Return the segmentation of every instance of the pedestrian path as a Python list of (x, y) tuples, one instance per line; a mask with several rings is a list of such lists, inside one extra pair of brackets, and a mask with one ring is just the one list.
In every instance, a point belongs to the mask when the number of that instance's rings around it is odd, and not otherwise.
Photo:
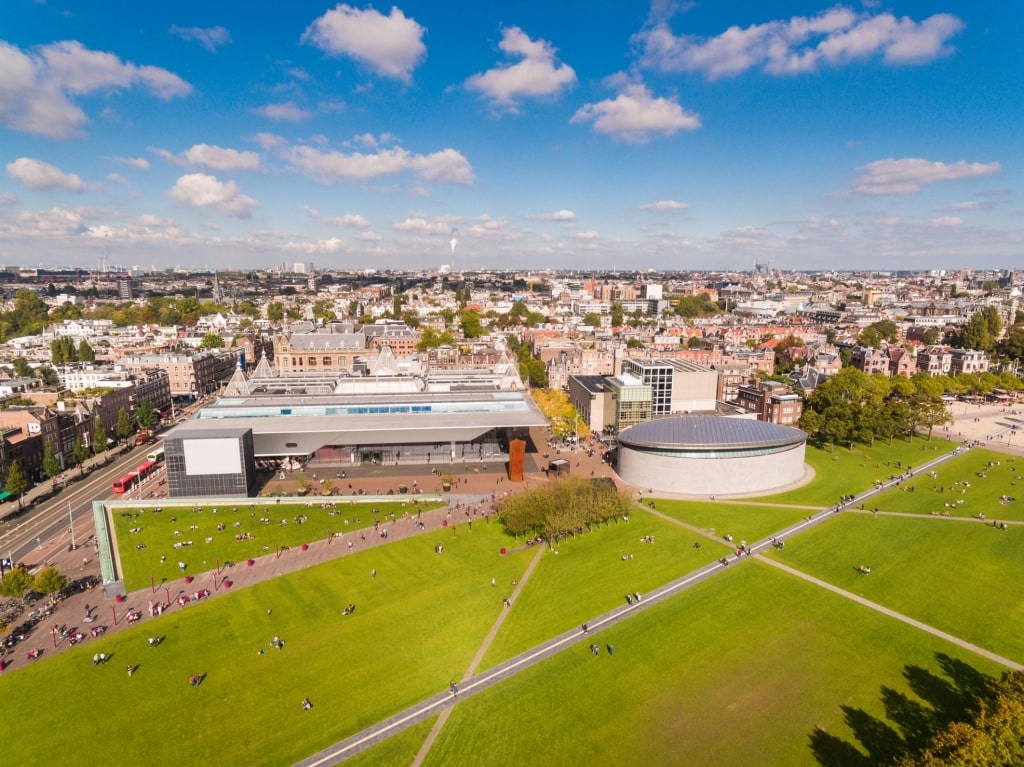
[(763, 561), (780, 570), (870, 608), (889, 617), (926, 632), (1013, 670), (1020, 670), (1024, 668), (1021, 664), (974, 644), (872, 601), (772, 559), (762, 557)]
[[(502, 610), (471, 662), (460, 683), (472, 677), (475, 673), (505, 620), (508, 610)], [(429, 752), (435, 740), (447, 721), (452, 709), (450, 707), (444, 709), (431, 730), (412, 763), (411, 767), (419, 767)], [(515, 602), (538, 565), (545, 549), (542, 545), (537, 550), (515, 588), (510, 599)], [(457, 687), (453, 692), (453, 698), (457, 695)]]

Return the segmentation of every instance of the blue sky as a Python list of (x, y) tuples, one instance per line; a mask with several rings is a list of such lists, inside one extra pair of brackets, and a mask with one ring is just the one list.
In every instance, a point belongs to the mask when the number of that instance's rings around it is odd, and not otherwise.
[(1024, 247), (1024, 5), (1003, 0), (841, 3), (790, 1), (519, 2), (401, 1), (393, 5), (211, 2), (140, 3), (123, 0), (5, 0), (0, 49), (0, 263), (28, 265), (97, 265), (258, 267), (302, 261), (333, 268), (433, 268), (453, 261), (461, 268), (749, 269), (755, 261), (786, 269), (1019, 267)]

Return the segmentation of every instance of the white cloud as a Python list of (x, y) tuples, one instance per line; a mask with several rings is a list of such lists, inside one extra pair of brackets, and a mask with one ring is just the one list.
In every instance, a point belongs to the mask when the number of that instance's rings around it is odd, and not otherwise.
[(302, 42), (311, 44), (330, 54), (351, 57), (367, 65), (378, 74), (409, 82), (412, 71), (427, 53), (422, 38), (427, 30), (396, 7), (392, 7), (390, 15), (385, 16), (372, 8), (360, 10), (345, 4), (340, 4), (315, 20), (303, 33)]
[(319, 254), (331, 254), (336, 253), (344, 249), (345, 245), (344, 241), (338, 238), (331, 238), (324, 240), (289, 241), (282, 246), (286, 251), (303, 253), (312, 255)]
[(599, 233), (595, 231), (585, 231), (583, 232), (579, 232), (573, 235), (577, 240), (588, 241), (595, 240), (599, 238)]
[(598, 133), (611, 135), (626, 141), (640, 143), (647, 141), (652, 134), (670, 136), (682, 129), (693, 130), (700, 127), (700, 119), (697, 115), (685, 112), (675, 99), (652, 98), (650, 91), (643, 84), (629, 84), (617, 97), (592, 104), (585, 104), (571, 118), (570, 123), (593, 122), (593, 129)]
[(61, 189), (74, 192), (81, 192), (85, 189), (85, 185), (77, 174), (64, 173), (54, 166), (39, 160), (31, 158), (22, 157), (6, 165), (7, 173), (27, 187), (41, 190)]
[(518, 27), (503, 29), (499, 47), (506, 55), (522, 57), (517, 63), (504, 65), (469, 77), (465, 82), (466, 87), (479, 92), (497, 106), (515, 112), (518, 100), (527, 97), (539, 97), (556, 95), (577, 82), (576, 74), (569, 65), (555, 63), (555, 50), (548, 42), (541, 40), (533, 41)]
[(260, 156), (254, 152), (222, 148), (217, 146), (204, 144), (197, 144), (181, 153), (180, 157), (190, 166), (200, 166), (215, 171), (260, 171)]
[(118, 183), (123, 184), (129, 182), (124, 177), (117, 173), (109, 173), (106, 178), (113, 183)]
[(205, 28), (197, 27), (180, 27), (173, 25), (169, 28), (170, 33), (178, 36), (187, 41), (196, 42), (212, 53), (216, 53), (218, 46), (223, 45), (231, 41), (230, 33), (226, 28), (219, 26)]
[(310, 110), (300, 107), (293, 102), (288, 102), (271, 104), (249, 110), (253, 113), (264, 117), (268, 119), (292, 122), (301, 122), (310, 118), (312, 114)]
[(963, 202), (954, 203), (949, 206), (952, 210), (978, 210), (987, 207), (985, 204), (977, 201), (965, 201)]
[(0, 192), (0, 205), (13, 205), (17, 203), (18, 199), (16, 195), (12, 193), (8, 192)]
[(660, 200), (655, 202), (643, 204), (639, 207), (643, 210), (664, 211), (671, 211), (684, 210), (690, 207), (688, 203), (672, 200)]
[(938, 227), (955, 227), (963, 224), (963, 218), (956, 216), (947, 216), (943, 217), (938, 217), (933, 219), (928, 222), (931, 226)]
[(335, 151), (324, 151), (308, 146), (295, 146), (279, 151), (279, 156), (299, 169), (310, 178), (322, 183), (332, 183), (344, 180), (363, 179), (409, 171), (428, 181), (461, 184), (470, 184), (473, 180), (472, 168), (464, 156), (452, 149), (446, 149), (427, 155), (418, 155), (397, 147), (370, 154), (356, 153), (347, 154)]
[(113, 54), (89, 50), (76, 41), (64, 41), (37, 47), (30, 54), (8, 43), (0, 41), (0, 113), (0, 124), (21, 132), (63, 139), (79, 134), (88, 118), (72, 98), (88, 94), (138, 87), (162, 99), (187, 95), (193, 88), (178, 76), (164, 69), (125, 62)]
[(252, 137), (252, 141), (265, 151), (277, 151), (287, 146), (287, 140), (278, 135), (269, 133), (257, 133)]
[(632, 40), (641, 50), (641, 64), (658, 70), (699, 72), (711, 79), (736, 75), (754, 68), (776, 75), (791, 75), (816, 71), (822, 64), (841, 65), (879, 55), (885, 63), (899, 65), (924, 63), (950, 53), (949, 40), (963, 29), (964, 23), (950, 14), (937, 14), (918, 22), (906, 17), (898, 18), (889, 13), (857, 12), (843, 6), (837, 6), (812, 17), (795, 17), (742, 27), (733, 26), (715, 37), (673, 34), (664, 15), (657, 17)]
[(111, 161), (128, 166), (138, 170), (147, 170), (150, 168), (150, 164), (146, 159), (137, 157), (131, 157), (114, 156), (107, 158)]
[(361, 241), (373, 242), (377, 242), (383, 239), (379, 233), (371, 231), (364, 231), (366, 232), (361, 232), (357, 235), (357, 239)]
[(370, 222), (363, 216), (358, 214), (345, 214), (341, 216), (324, 218), (324, 223), (334, 226), (353, 228), (363, 228), (369, 226)]
[(576, 213), (567, 209), (561, 209), (550, 213), (540, 214), (530, 217), (536, 219), (548, 221), (558, 221), (562, 222), (569, 221), (575, 221), (577, 217)]
[(46, 211), (33, 211), (29, 210), (19, 211), (5, 221), (0, 229), (0, 234), (6, 239), (16, 238), (61, 237), (81, 234), (85, 229), (84, 218), (80, 211), (61, 207), (57, 207)]
[(863, 168), (863, 173), (854, 180), (854, 187), (857, 192), (870, 195), (909, 194), (919, 191), (923, 186), (941, 181), (986, 177), (998, 174), (1002, 169), (998, 162), (986, 163), (970, 163), (963, 161), (950, 164), (930, 161), (919, 158), (909, 158), (897, 159), (890, 158), (870, 163)]
[(251, 197), (241, 194), (235, 181), (220, 182), (216, 177), (200, 173), (184, 175), (178, 179), (169, 194), (172, 198), (186, 205), (194, 207), (213, 207), (225, 215), (237, 218), (250, 218), (252, 208), (259, 207), (259, 203)]
[(451, 225), (445, 221), (428, 221), (423, 218), (408, 218), (404, 221), (392, 224), (392, 228), (398, 231), (409, 232), (421, 234), (441, 234), (447, 236), (451, 234)]

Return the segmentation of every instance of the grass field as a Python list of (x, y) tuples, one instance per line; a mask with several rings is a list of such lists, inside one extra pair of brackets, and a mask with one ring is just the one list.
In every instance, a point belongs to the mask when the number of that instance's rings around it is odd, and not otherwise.
[[(886, 727), (910, 731), (921, 721), (887, 721), (881, 686), (920, 702), (925, 718), (935, 701), (921, 700), (911, 688), (910, 678), (943, 678), (938, 653), (964, 659), (966, 655), (874, 612), (751, 562), (635, 619), (593, 637), (602, 647), (612, 643), (616, 653), (594, 656), (581, 645), (519, 675), (500, 687), (457, 705), (425, 764), (551, 765), (578, 764), (611, 765), (634, 764), (728, 766), (743, 764), (800, 766), (816, 764), (811, 737), (827, 752), (837, 739), (862, 750), (856, 723), (871, 720), (875, 736)], [(968, 656), (965, 663), (991, 673), (996, 669)], [(817, 727), (832, 736), (815, 735)]]
[(387, 502), (377, 498), (355, 502), (318, 500), (309, 502), (270, 504), (174, 506), (169, 502), (158, 508), (117, 508), (112, 514), (119, 550), (123, 578), (128, 592), (148, 587), (151, 575), (158, 584), (182, 577), (179, 562), (186, 564), (188, 575), (215, 569), (218, 563), (237, 562), (275, 552), (282, 547), (292, 547), (361, 529), (379, 520), (383, 524), (396, 517), (436, 508), (442, 503), (427, 496), (425, 501)]
[[(767, 500), (721, 503), (657, 501), (657, 513), (638, 508), (623, 520), (541, 551), (538, 566), (509, 610), (500, 605), (539, 549), (497, 552), (510, 541), (495, 523), (456, 537), (440, 531), (390, 543), (182, 609), (3, 676), (4, 696), (29, 715), (5, 719), (5, 755), (14, 763), (40, 764), (87, 758), (92, 764), (209, 764), (214, 743), (219, 765), (288, 765), (446, 688), (449, 679), (461, 677), (499, 616), (505, 619), (480, 668), (485, 669), (622, 604), (626, 593), (649, 591), (718, 557), (727, 550), (693, 529), (755, 540), (807, 514), (806, 507), (870, 487), (886, 461), (908, 462), (923, 440), (864, 451), (807, 452), (817, 469), (816, 483)], [(935, 725), (948, 720), (966, 688), (999, 669), (989, 661), (753, 559), (591, 637), (617, 649), (594, 658), (583, 643), (456, 705), (425, 763), (509, 764), (858, 765), (883, 762), (919, 722), (900, 712), (918, 711)], [(998, 530), (975, 521), (931, 517), (935, 496), (930, 489), (892, 491), (878, 505), (917, 517), (843, 513), (768, 556), (1016, 660), (1024, 662), (1024, 613), (1012, 587), (1024, 577), (1024, 529)], [(936, 470), (944, 484), (968, 481), (967, 503), (994, 503), (1008, 521), (1013, 504), (998, 505), (1017, 477), (1006, 457), (976, 449)], [(392, 737), (351, 762), (369, 765), (408, 765), (434, 720)], [(131, 547), (158, 514), (123, 521), (144, 531), (123, 536)], [(90, 659), (101, 648), (113, 658), (96, 668)], [(189, 674), (206, 674), (198, 689), (188, 686)], [(268, 646), (275, 634), (286, 642), (282, 651)], [(150, 635), (166, 637), (158, 648), (146, 646)], [(350, 617), (339, 612), (349, 602), (358, 607)], [(304, 696), (314, 701), (312, 711), (300, 710)], [(54, 705), (54, 691), (74, 691)], [(854, 570), (861, 563), (873, 568), (867, 577)], [(310, 513), (304, 505), (281, 514)], [(129, 680), (125, 665), (139, 666)]]
[(921, 474), (902, 484), (899, 490), (892, 490), (880, 497), (875, 505), (888, 511), (972, 517), (984, 512), (988, 520), (1024, 520), (1024, 460), (982, 449), (972, 449), (930, 473)]
[[(791, 542), (784, 551), (771, 554), (799, 569), (973, 643), (1020, 662), (1024, 662), (1024, 607), (1020, 600), (1018, 584), (1024, 583), (1024, 528), (1012, 525), (1006, 532), (978, 522), (939, 518), (911, 518), (864, 514), (845, 514)], [(855, 569), (862, 564), (872, 568), (868, 576)]]
[(911, 440), (896, 440), (891, 444), (879, 440), (872, 446), (857, 444), (851, 449), (845, 446), (833, 446), (825, 451), (808, 446), (806, 453), (806, 462), (815, 472), (814, 480), (807, 485), (762, 499), (784, 504), (826, 506), (836, 503), (840, 496), (851, 493), (858, 493), (871, 487), (876, 480), (884, 480), (901, 471), (901, 467), (918, 467), (941, 454), (955, 448), (957, 444), (935, 437), (928, 439), (919, 436)]

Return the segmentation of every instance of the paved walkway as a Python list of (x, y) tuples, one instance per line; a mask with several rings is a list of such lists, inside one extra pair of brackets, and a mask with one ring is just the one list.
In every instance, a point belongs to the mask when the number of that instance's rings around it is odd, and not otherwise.
[(1014, 670), (1021, 670), (1024, 666), (1016, 662), (952, 635), (891, 609), (803, 572), (771, 559), (762, 558), (763, 561), (789, 574), (863, 605), (894, 619), (937, 637)]

